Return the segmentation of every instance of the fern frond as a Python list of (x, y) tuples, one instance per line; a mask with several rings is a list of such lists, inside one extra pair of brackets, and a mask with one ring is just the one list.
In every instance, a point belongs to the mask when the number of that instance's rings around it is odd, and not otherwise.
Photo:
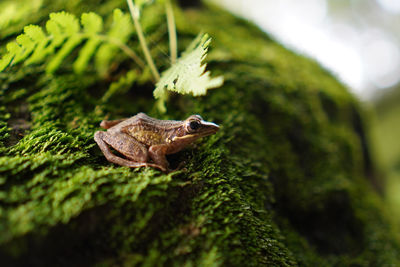
[(160, 80), (156, 85), (156, 89), (154, 91), (155, 98), (160, 99), (166, 98), (166, 90), (173, 91), (182, 94), (191, 94), (195, 96), (205, 95), (208, 89), (219, 87), (223, 84), (223, 77), (219, 76), (214, 78), (210, 78), (210, 71), (205, 71), (206, 67), (206, 63), (202, 64), (207, 54), (209, 44), (211, 40), (206, 33), (203, 35), (199, 35), (189, 46), (175, 64), (172, 65), (169, 69), (162, 73), (162, 76)]
[[(113, 13), (113, 23), (110, 28), (106, 35), (109, 41), (101, 44), (95, 56), (95, 65), (99, 67), (100, 73), (104, 73), (108, 68), (111, 61), (117, 52), (119, 48), (123, 50), (127, 53), (129, 53), (126, 49), (125, 44), (133, 32), (133, 26), (130, 19), (129, 15), (125, 14), (119, 9), (115, 9)], [(144, 65), (143, 61), (137, 57), (134, 53), (133, 55), (130, 55), (142, 68)], [(138, 58), (136, 59), (134, 57)]]
[(101, 17), (94, 13), (86, 13), (81, 15), (81, 23), (83, 26), (84, 30), (90, 37), (90, 38), (79, 52), (79, 55), (73, 66), (75, 73), (82, 73), (85, 69), (96, 50), (98, 46), (101, 42), (101, 38), (98, 38), (98, 34), (103, 30), (103, 21)]
[(87, 67), (93, 57), (96, 62), (95, 67), (100, 73), (104, 73), (108, 68), (111, 61), (118, 52), (120, 48), (141, 65), (144, 64), (129, 47), (125, 44), (132, 34), (132, 26), (129, 15), (125, 14), (120, 10), (116, 9), (113, 14), (113, 23), (107, 32), (103, 33), (103, 21), (101, 17), (94, 13), (83, 13), (80, 21), (73, 15), (65, 12), (51, 13), (50, 18), (46, 24), (46, 33), (41, 27), (33, 25), (26, 26), (23, 33), (16, 38), (16, 42), (12, 42), (7, 45), (7, 52), (0, 60), (0, 72), (12, 65), (16, 65), (22, 62), (27, 65), (46, 63), (46, 72), (50, 73), (54, 73), (71, 53), (80, 45), (82, 45), (77, 57), (74, 61), (73, 68), (76, 73), (82, 73)]
[[(50, 21), (55, 24), (54, 28), (57, 28), (56, 32), (53, 33), (61, 34), (58, 41), (56, 45), (58, 45), (61, 40), (61, 47), (58, 51), (52, 58), (46, 68), (47, 73), (52, 73), (56, 71), (62, 62), (68, 54), (70, 54), (72, 50), (82, 42), (85, 37), (90, 38), (90, 35), (86, 36), (80, 34), (80, 25), (78, 19), (74, 15), (64, 12), (54, 13), (50, 14)], [(48, 51), (52, 52), (53, 48)], [(65, 43), (62, 42), (65, 41)]]

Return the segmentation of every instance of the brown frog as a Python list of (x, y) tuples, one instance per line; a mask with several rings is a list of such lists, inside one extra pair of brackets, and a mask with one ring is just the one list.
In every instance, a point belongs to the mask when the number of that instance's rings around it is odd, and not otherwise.
[[(152, 118), (143, 113), (140, 113), (130, 118), (110, 121), (102, 121), (100, 126), (108, 131), (96, 131), (94, 138), (108, 161), (124, 166), (135, 168), (138, 167), (154, 167), (166, 172), (169, 165), (165, 155), (176, 153), (199, 138), (214, 134), (219, 130), (219, 126), (214, 123), (205, 121), (198, 115), (192, 115), (183, 121), (165, 120), (160, 120)], [(110, 146), (121, 154), (126, 157), (126, 159), (112, 153), (109, 147)]]

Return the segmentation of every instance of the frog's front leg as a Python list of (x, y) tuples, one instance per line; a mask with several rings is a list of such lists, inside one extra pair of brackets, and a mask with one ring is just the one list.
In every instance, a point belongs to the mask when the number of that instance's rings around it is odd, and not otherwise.
[(166, 169), (168, 169), (169, 164), (166, 158), (166, 155), (168, 147), (167, 145), (152, 145), (154, 146), (150, 146), (149, 150), (148, 150), (150, 158), (152, 159), (154, 163), (161, 166)]
[(108, 129), (120, 123), (121, 122), (126, 120), (128, 118), (124, 118), (124, 119), (113, 120), (109, 121), (105, 120), (101, 121), (100, 126), (101, 127), (104, 129)]
[[(99, 146), (107, 160), (118, 165), (125, 166), (133, 168), (140, 167), (152, 167), (157, 168), (165, 172), (167, 169), (162, 166), (156, 165), (158, 164), (147, 163), (148, 157), (148, 152), (145, 146), (131, 137), (123, 133), (115, 133), (111, 136), (108, 132), (98, 131), (95, 134), (94, 138), (96, 142)], [(119, 152), (128, 158), (128, 160), (120, 157), (113, 154), (108, 145), (112, 147)]]

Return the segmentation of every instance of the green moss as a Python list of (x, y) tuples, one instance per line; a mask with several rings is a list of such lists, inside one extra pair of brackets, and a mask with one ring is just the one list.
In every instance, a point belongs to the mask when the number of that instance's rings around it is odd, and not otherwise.
[[(394, 266), (400, 262), (397, 252), (400, 248), (384, 209), (382, 201), (366, 178), (363, 139), (359, 129), (360, 109), (357, 102), (342, 85), (314, 62), (288, 51), (252, 25), (211, 6), (175, 11), (181, 49), (202, 29), (213, 37), (209, 66), (215, 75), (224, 74), (226, 81), (223, 87), (209, 92), (208, 96), (196, 99), (189, 97), (173, 97), (168, 106), (169, 118), (179, 119), (195, 112), (222, 125), (221, 132), (168, 159), (175, 166), (185, 160), (187, 169), (166, 175), (152, 169), (129, 169), (108, 163), (92, 140), (99, 122), (106, 116), (113, 118), (129, 116), (141, 111), (155, 115), (151, 93), (153, 88), (146, 73), (137, 79), (141, 81), (122, 97), (112, 96), (106, 104), (100, 101), (110, 82), (90, 73), (84, 78), (61, 72), (54, 77), (45, 77), (40, 70), (11, 71), (8, 76), (1, 76), (4, 81), (1, 96), (7, 100), (1, 114), (0, 137), (2, 142), (0, 164), (0, 254), (7, 265), (93, 265), (108, 266), (161, 265), (192, 266), (257, 266), (261, 265), (284, 266), (304, 265), (309, 266), (333, 265), (344, 266)], [(28, 105), (29, 130), (14, 144), (8, 143), (12, 126), (8, 117), (16, 116), (15, 106)], [(146, 28), (149, 35), (157, 37), (165, 26), (148, 20)], [(161, 50), (153, 49), (156, 62), (166, 61)], [(121, 75), (130, 63), (122, 62), (115, 76)], [(147, 12), (159, 18), (162, 10), (155, 8)], [(162, 35), (161, 47), (166, 46), (168, 36)], [(64, 67), (67, 71), (72, 66), (67, 59)]]
[(381, 96), (376, 99), (374, 104), (375, 108), (374, 120), (371, 124), (375, 147), (375, 151), (378, 156), (380, 170), (385, 175), (386, 179), (385, 181), (386, 197), (390, 210), (392, 216), (396, 222), (398, 229), (400, 225), (400, 213), (398, 207), (400, 203), (399, 191), (400, 185), (400, 148), (397, 137), (400, 132), (400, 128), (398, 122), (400, 111), (399, 105), (400, 95), (399, 87), (395, 87), (384, 91)]

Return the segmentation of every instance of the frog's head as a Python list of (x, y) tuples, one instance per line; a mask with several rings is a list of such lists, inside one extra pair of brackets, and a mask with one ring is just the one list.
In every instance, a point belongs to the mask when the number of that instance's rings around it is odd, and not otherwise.
[(197, 137), (198, 138), (214, 134), (219, 130), (219, 126), (217, 124), (210, 122), (204, 121), (200, 115), (191, 115), (190, 117), (185, 120), (184, 124), (186, 135), (193, 135)]
[(217, 124), (210, 122), (204, 121), (200, 115), (192, 115), (189, 117), (184, 121), (182, 126), (183, 130), (183, 133), (180, 137), (176, 136), (173, 141), (178, 141), (178, 140), (190, 142), (194, 141), (196, 139), (206, 136), (214, 134), (219, 130), (219, 126)]

